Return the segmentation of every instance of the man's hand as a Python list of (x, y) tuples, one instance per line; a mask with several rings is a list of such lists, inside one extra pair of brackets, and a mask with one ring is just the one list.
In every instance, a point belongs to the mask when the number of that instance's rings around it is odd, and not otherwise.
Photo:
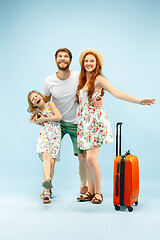
[(93, 103), (93, 106), (99, 109), (101, 109), (103, 106), (103, 98), (100, 96), (97, 101)]

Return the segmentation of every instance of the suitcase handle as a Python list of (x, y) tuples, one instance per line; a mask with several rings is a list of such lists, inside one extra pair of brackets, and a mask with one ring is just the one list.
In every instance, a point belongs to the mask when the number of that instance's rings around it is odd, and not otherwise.
[[(121, 126), (123, 123), (122, 122), (118, 122), (116, 125), (116, 156), (120, 156), (121, 154)], [(119, 142), (118, 139), (118, 128), (120, 128), (119, 138)], [(119, 154), (118, 152), (119, 149)]]

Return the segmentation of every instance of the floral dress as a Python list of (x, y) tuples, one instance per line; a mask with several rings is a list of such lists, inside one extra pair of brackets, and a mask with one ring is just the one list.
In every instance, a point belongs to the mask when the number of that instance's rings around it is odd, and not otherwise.
[[(60, 159), (60, 154), (61, 136), (61, 130), (60, 123), (56, 121), (52, 122), (43, 123), (41, 127), (40, 132), (38, 139), (37, 148), (37, 153), (38, 153), (41, 160), (43, 161), (43, 157), (42, 153), (45, 152), (49, 153), (51, 158), (56, 158), (57, 161), (61, 160)], [(49, 117), (53, 116), (53, 114), (48, 105), (48, 102), (45, 110), (41, 111), (38, 108), (38, 112), (42, 114), (47, 117)]]
[(96, 108), (92, 106), (93, 102), (95, 102), (101, 94), (95, 91), (92, 96), (92, 100), (89, 104), (88, 97), (88, 90), (84, 88), (79, 91), (79, 101), (78, 116), (77, 143), (79, 149), (85, 150), (90, 149), (95, 147), (99, 147), (104, 144), (106, 144), (110, 142), (113, 142), (113, 135), (108, 117), (108, 116), (105, 111), (101, 108), (101, 109)]

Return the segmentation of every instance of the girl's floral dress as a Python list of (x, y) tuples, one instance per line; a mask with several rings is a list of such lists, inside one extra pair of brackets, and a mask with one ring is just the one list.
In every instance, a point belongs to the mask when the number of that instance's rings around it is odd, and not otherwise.
[(92, 96), (92, 100), (89, 104), (88, 97), (88, 90), (84, 88), (79, 91), (79, 101), (78, 116), (77, 143), (79, 149), (85, 150), (90, 149), (95, 147), (99, 147), (104, 144), (106, 144), (110, 142), (113, 142), (113, 135), (108, 117), (108, 116), (105, 111), (101, 108), (101, 109), (96, 108), (92, 106), (93, 102), (95, 102), (101, 94), (95, 91)]
[[(43, 157), (42, 153), (45, 152), (49, 153), (51, 158), (56, 158), (59, 162), (60, 158), (59, 159), (60, 155), (61, 135), (61, 130), (60, 123), (56, 121), (52, 122), (43, 123), (40, 130), (40, 134), (38, 138), (37, 149), (37, 153), (38, 153), (41, 160), (43, 161)], [(42, 114), (47, 117), (49, 117), (53, 116), (53, 114), (48, 105), (48, 102), (45, 110), (41, 111), (38, 108), (38, 112)]]

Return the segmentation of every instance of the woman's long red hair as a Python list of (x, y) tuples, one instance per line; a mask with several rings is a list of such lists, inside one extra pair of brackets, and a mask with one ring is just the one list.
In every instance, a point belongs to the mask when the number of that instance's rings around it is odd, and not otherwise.
[[(97, 55), (91, 52), (89, 53), (88, 53), (83, 57), (81, 66), (81, 70), (79, 78), (79, 82), (76, 94), (76, 102), (79, 103), (78, 92), (79, 94), (80, 89), (82, 89), (85, 85), (87, 81), (86, 76), (86, 70), (84, 68), (84, 60), (87, 55), (93, 55), (96, 59), (96, 67), (92, 73), (90, 79), (89, 78), (88, 89), (88, 99), (90, 103), (92, 100), (92, 96), (94, 92), (95, 88), (95, 81), (97, 76), (100, 75), (102, 76), (102, 72), (101, 74), (102, 68), (98, 59)], [(104, 90), (102, 88), (101, 92), (101, 96), (105, 95), (104, 94)]]

